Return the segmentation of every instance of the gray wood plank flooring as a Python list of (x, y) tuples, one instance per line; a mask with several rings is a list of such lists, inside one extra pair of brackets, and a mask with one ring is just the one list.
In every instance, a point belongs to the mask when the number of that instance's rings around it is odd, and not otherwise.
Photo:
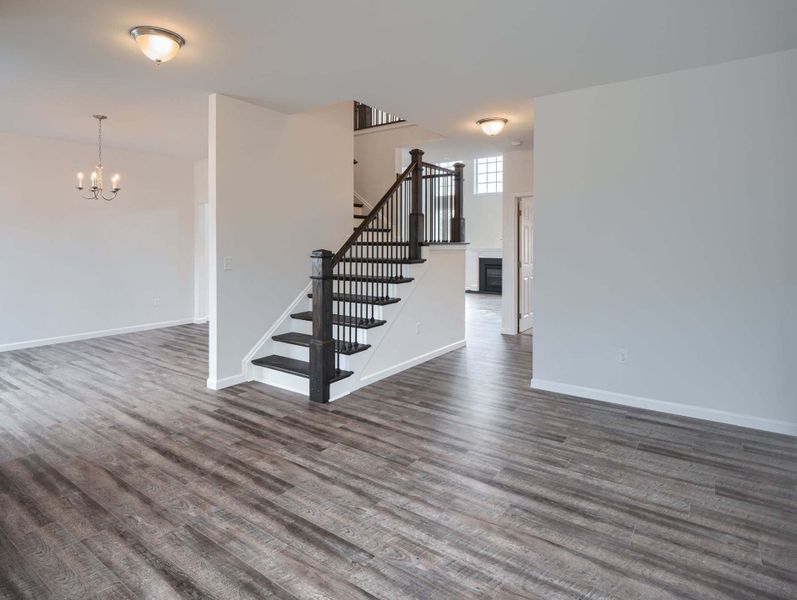
[(532, 336), (502, 337), (498, 332), (498, 297), (468, 294), (468, 346), (376, 384), (328, 406), (311, 405), (299, 396), (255, 383), (216, 392), (206, 389), (207, 327), (192, 325), (0, 354), (0, 598), (271, 598), (642, 599), (797, 598), (797, 439), (530, 390)]

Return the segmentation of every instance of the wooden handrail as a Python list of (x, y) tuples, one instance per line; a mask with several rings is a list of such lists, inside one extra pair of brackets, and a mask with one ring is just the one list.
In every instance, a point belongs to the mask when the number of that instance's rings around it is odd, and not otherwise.
[(397, 190), (403, 181), (408, 178), (415, 165), (412, 162), (397, 179), (385, 194), (369, 213), (368, 215), (334, 255), (332, 259), (332, 267), (338, 264), (345, 254), (357, 240), (360, 235), (376, 218), (381, 208)]
[(422, 162), (423, 167), (429, 167), (434, 169), (451, 175), (455, 174), (455, 170), (440, 166), (432, 163)]

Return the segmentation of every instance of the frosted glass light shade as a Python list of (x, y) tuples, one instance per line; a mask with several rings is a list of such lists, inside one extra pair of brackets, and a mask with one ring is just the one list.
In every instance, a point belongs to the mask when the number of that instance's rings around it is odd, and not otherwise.
[(185, 43), (184, 38), (173, 32), (162, 28), (146, 26), (138, 26), (130, 30), (130, 34), (136, 42), (141, 51), (150, 59), (159, 64), (171, 60)]
[(508, 121), (504, 118), (485, 118), (476, 122), (481, 128), (484, 133), (490, 136), (494, 136), (501, 132)]

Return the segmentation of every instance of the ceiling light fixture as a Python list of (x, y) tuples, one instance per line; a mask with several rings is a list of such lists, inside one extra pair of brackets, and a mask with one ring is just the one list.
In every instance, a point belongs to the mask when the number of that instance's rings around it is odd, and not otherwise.
[(481, 128), (483, 132), (489, 136), (494, 136), (501, 132), (508, 121), (506, 118), (491, 117), (478, 120), (477, 123)]
[(137, 26), (132, 28), (129, 32), (131, 36), (136, 42), (141, 51), (149, 58), (158, 64), (171, 60), (185, 44), (185, 39), (177, 33), (163, 28), (151, 26)]
[[(107, 201), (113, 200), (121, 189), (119, 185), (120, 178), (119, 174), (114, 174), (111, 180), (112, 186), (109, 197), (104, 194), (102, 155), (102, 121), (108, 117), (106, 115), (92, 115), (98, 122), (98, 162), (94, 170), (91, 174), (91, 178), (89, 190), (89, 195), (83, 195), (83, 198), (96, 200), (101, 198)], [(77, 184), (76, 188), (81, 192), (84, 188), (84, 174), (80, 171), (77, 175)]]

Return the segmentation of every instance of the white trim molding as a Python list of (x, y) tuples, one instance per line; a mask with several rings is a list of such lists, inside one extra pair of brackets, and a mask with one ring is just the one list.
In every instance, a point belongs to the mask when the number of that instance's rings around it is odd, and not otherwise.
[(373, 209), (373, 205), (366, 199), (355, 190), (352, 197), (360, 203), (364, 205), (364, 208), (368, 209), (368, 213)]
[(793, 423), (737, 413), (631, 395), (621, 393), (540, 379), (532, 378), (531, 383), (532, 389), (600, 401), (615, 404), (650, 410), (669, 414), (689, 417), (788, 435), (797, 436), (797, 423)]
[(467, 344), (464, 339), (429, 352), (425, 353), (403, 362), (361, 378), (357, 389), (365, 386), (423, 363), (427, 361), (463, 347)]
[(0, 344), (0, 352), (10, 351), (85, 340), (90, 339), (131, 333), (196, 323), (194, 316), (175, 320), (151, 323), (80, 333), (61, 336), (16, 342), (4, 344)]
[(251, 380), (246, 373), (240, 373), (217, 380), (207, 378), (207, 387), (214, 390), (219, 390), (249, 381)]

